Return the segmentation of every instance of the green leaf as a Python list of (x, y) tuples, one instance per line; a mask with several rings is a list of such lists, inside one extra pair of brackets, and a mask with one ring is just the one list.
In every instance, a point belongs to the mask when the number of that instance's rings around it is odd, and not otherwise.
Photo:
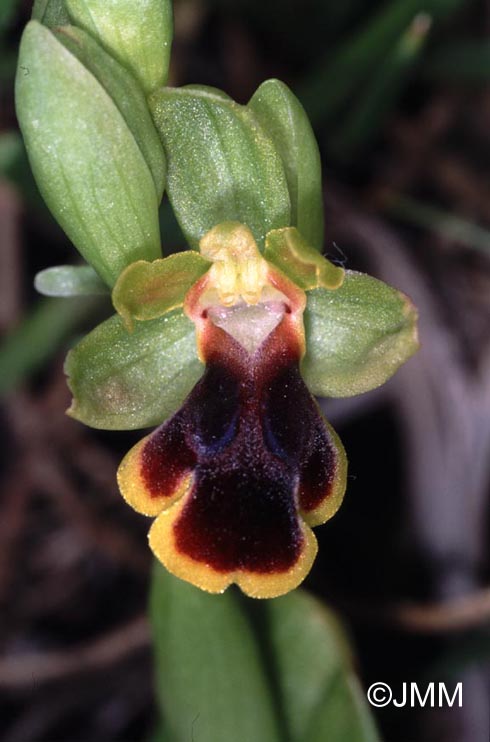
[(419, 59), (430, 31), (432, 20), (426, 13), (417, 13), (392, 48), (388, 51), (379, 70), (365, 84), (356, 97), (339, 126), (338, 132), (329, 138), (329, 150), (332, 156), (338, 158), (352, 158), (360, 147), (367, 144), (380, 130), (383, 119), (394, 106), (406, 83), (410, 73)]
[(324, 60), (309, 78), (299, 95), (308, 113), (316, 125), (339, 113), (339, 109), (344, 105), (348, 110), (357, 93), (369, 78), (378, 73), (381, 67), (386, 64), (386, 56), (417, 13), (427, 13), (437, 21), (450, 14), (463, 4), (464, 0), (396, 0), (396, 2), (385, 2), (375, 6), (371, 17), (359, 23), (358, 28), (332, 52), (329, 50)]
[(35, 21), (31, 21), (25, 29), (21, 44), (16, 86), (17, 112), (32, 168), (42, 195), (56, 218), (80, 252), (109, 285), (113, 284), (122, 270), (130, 263), (140, 259), (154, 259), (160, 256), (157, 200), (153, 180), (140, 150), (118, 109), (97, 80), (54, 36), (50, 31)]
[(148, 742), (176, 742), (175, 738), (170, 732), (166, 726), (160, 723), (155, 730), (154, 729), (147, 741)]
[(417, 328), (417, 313), (410, 301), (404, 294), (369, 276), (351, 271), (346, 271), (344, 283), (338, 290), (330, 291), (320, 288), (308, 293), (307, 308), (304, 315), (307, 347), (307, 352), (302, 365), (302, 374), (311, 392), (319, 396), (343, 397), (358, 394), (374, 388), (385, 382), (418, 349)]
[(116, 310), (121, 316), (130, 332), (133, 327), (133, 320), (151, 320), (160, 317), (169, 311), (183, 305), (185, 296), (193, 284), (211, 267), (211, 263), (193, 251), (187, 251), (174, 254), (164, 259), (160, 259), (152, 262), (138, 261), (129, 266), (120, 276), (112, 294), (113, 303)]
[(233, 740), (260, 742), (280, 742), (271, 696), (261, 662), (257, 643), (236, 592), (230, 589), (222, 595), (210, 595), (172, 576), (158, 565), (155, 570), (151, 601), (151, 610), (156, 656), (157, 696), (163, 715), (176, 742), (188, 742), (193, 739), (200, 742), (229, 742)]
[(331, 739), (337, 742), (350, 742), (354, 740), (358, 742), (380, 742), (380, 738), (373, 719), (367, 706), (365, 697), (357, 679), (353, 674), (341, 674), (335, 680), (332, 686), (328, 688), (306, 735), (301, 742), (323, 742), (327, 739)]
[(151, 96), (149, 102), (157, 128), (163, 141), (168, 163), (167, 191), (176, 216), (191, 247), (197, 249), (200, 238), (217, 224), (226, 221), (237, 221), (247, 225), (251, 230), (260, 247), (263, 247), (265, 234), (272, 229), (290, 225), (290, 201), (284, 169), (276, 149), (249, 109), (236, 103), (211, 89), (189, 86), (179, 89), (164, 89)]
[(336, 617), (317, 600), (302, 590), (296, 591), (265, 604), (267, 633), (269, 638), (273, 670), (278, 680), (281, 705), (289, 735), (290, 742), (354, 742), (378, 742), (379, 738), (353, 670), (352, 657), (345, 635)]
[(64, 0), (34, 0), (33, 10), (31, 15), (32, 19), (38, 21), (47, 27), (51, 28), (68, 24), (70, 21)]
[(429, 79), (446, 83), (464, 85), (487, 85), (490, 79), (490, 40), (486, 39), (482, 40), (469, 39), (452, 41), (438, 47), (428, 58), (423, 68), (424, 75)]
[(74, 23), (83, 28), (99, 40), (106, 49), (134, 74), (147, 94), (166, 83), (167, 79), (173, 31), (171, 0), (94, 0), (66, 0), (67, 9)]
[(303, 237), (295, 227), (271, 231), (267, 234), (264, 257), (287, 275), (297, 285), (304, 290), (309, 290), (320, 287), (331, 289), (336, 289), (343, 283), (345, 271), (332, 263), (321, 255), (306, 242)]
[[(12, 22), (20, 4), (18, 0), (4, 0), (0, 5), (0, 33), (3, 34), (7, 30), (9, 26)], [(6, 55), (4, 48), (2, 51), (2, 56)]]
[(122, 115), (136, 142), (152, 175), (155, 185), (157, 200), (160, 203), (165, 183), (166, 163), (162, 145), (150, 114), (142, 88), (133, 75), (114, 59), (87, 33), (73, 26), (67, 26), (55, 33), (57, 39), (87, 68), (103, 87)]
[(0, 348), (0, 393), (5, 394), (17, 387), (51, 359), (53, 355), (70, 336), (100, 307), (100, 299), (86, 298), (75, 301), (71, 299), (47, 299), (42, 301), (22, 320), (21, 324), (4, 339)]
[(291, 202), (291, 225), (296, 226), (310, 244), (320, 252), (323, 245), (323, 201), (320, 157), (317, 143), (308, 118), (298, 99), (285, 84), (278, 80), (272, 79), (264, 82), (257, 90), (248, 104), (257, 117), (264, 130), (272, 139), (281, 157), (285, 170)]
[(58, 297), (64, 297), (98, 295), (108, 294), (108, 290), (106, 284), (102, 282), (97, 273), (89, 266), (77, 266), (63, 265), (46, 269), (39, 272), (36, 276), (34, 281), (34, 285), (37, 291), (45, 296)]
[(12, 173), (15, 169), (17, 164), (22, 157), (24, 152), (23, 142), (17, 131), (6, 131), (0, 134), (0, 176), (10, 178)]
[(387, 212), (396, 218), (417, 226), (428, 229), (448, 240), (461, 244), (470, 249), (479, 251), (488, 256), (490, 252), (490, 230), (458, 215), (437, 206), (416, 200), (410, 197), (395, 194), (387, 196), (384, 205)]
[(319, 705), (324, 699), (325, 690), (339, 673), (351, 664), (351, 657), (346, 638), (337, 620), (321, 603), (301, 589), (267, 603), (265, 607), (268, 633), (271, 649), (274, 672), (278, 680), (282, 708), (292, 741), (304, 742), (304, 737), (312, 717)]
[(220, 596), (207, 594), (176, 578), (157, 565), (154, 572), (151, 599), (151, 610), (156, 656), (157, 695), (165, 725), (164, 739), (183, 742), (193, 738), (202, 742), (228, 742), (232, 739), (283, 742), (379, 742), (379, 737), (354, 672), (352, 657), (344, 632), (335, 617), (317, 600), (300, 590), (274, 600), (251, 603), (242, 599), (232, 589)]
[(68, 383), (74, 398), (69, 412), (71, 416), (92, 427), (117, 430), (141, 428), (160, 424), (178, 409), (202, 374), (203, 368), (197, 357), (194, 325), (179, 309), (162, 318), (138, 324), (133, 333), (129, 334), (117, 314), (101, 324), (79, 342), (67, 357), (65, 369), (68, 376)]

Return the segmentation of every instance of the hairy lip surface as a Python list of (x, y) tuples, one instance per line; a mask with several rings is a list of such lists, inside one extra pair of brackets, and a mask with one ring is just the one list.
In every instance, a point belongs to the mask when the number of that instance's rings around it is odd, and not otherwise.
[(241, 299), (230, 305), (220, 304), (206, 274), (186, 295), (185, 313), (195, 322), (198, 353), (207, 369), (177, 413), (129, 452), (119, 468), (118, 478), (122, 496), (140, 512), (157, 517), (149, 532), (150, 546), (159, 560), (176, 576), (211, 592), (221, 592), (234, 581), (251, 597), (276, 597), (296, 587), (310, 570), (318, 547), (311, 527), (329, 519), (340, 505), (345, 487), (346, 466), (344, 450), (334, 431), (328, 425), (301, 377), (300, 364), (305, 348), (303, 317), (305, 294), (279, 272), (269, 271), (270, 283), (256, 304)]

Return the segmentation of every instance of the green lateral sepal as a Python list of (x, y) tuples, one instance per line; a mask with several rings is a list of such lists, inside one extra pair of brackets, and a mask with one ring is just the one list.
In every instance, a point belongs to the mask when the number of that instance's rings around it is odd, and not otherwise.
[(121, 318), (115, 315), (98, 326), (78, 343), (67, 355), (65, 370), (74, 399), (67, 414), (92, 427), (113, 430), (125, 430), (149, 427), (160, 424), (178, 410), (202, 374), (204, 369), (197, 356), (194, 324), (178, 309), (158, 319), (137, 324), (133, 333), (128, 333)]
[(401, 292), (376, 279), (364, 274), (347, 270), (342, 286), (334, 291), (318, 288), (307, 293), (307, 307), (304, 315), (307, 350), (302, 366), (302, 374), (311, 392), (317, 396), (344, 397), (363, 393), (379, 386), (389, 379), (396, 371), (419, 347), (417, 331), (417, 311), (408, 297)]

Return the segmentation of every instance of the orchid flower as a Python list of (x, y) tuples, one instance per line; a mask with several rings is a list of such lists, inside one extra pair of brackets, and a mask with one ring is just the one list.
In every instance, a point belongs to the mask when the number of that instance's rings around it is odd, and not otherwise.
[[(320, 155), (307, 115), (291, 91), (277, 79), (264, 82), (245, 106), (237, 104), (223, 92), (201, 86), (165, 87), (168, 60), (155, 68), (149, 61), (172, 39), (167, 5), (152, 5), (154, 37), (141, 30), (138, 7), (130, 2), (120, 16), (117, 4), (98, 3), (88, 17), (81, 4), (69, 2), (71, 25), (61, 16), (51, 29), (33, 19), (23, 33), (16, 86), (17, 111), (32, 168), (47, 205), (90, 266), (53, 268), (39, 274), (35, 284), (42, 293), (61, 296), (111, 291), (116, 314), (95, 328), (70, 351), (65, 366), (74, 400), (68, 414), (92, 427), (116, 430), (158, 427), (130, 450), (118, 470), (121, 494), (138, 511), (156, 519), (150, 529), (150, 547), (172, 573), (210, 592), (221, 592), (232, 582), (253, 597), (274, 597), (295, 588), (309, 572), (318, 547), (311, 528), (325, 522), (339, 508), (345, 489), (347, 464), (343, 447), (313, 397), (345, 396), (365, 392), (385, 382), (417, 349), (416, 311), (406, 296), (370, 276), (337, 267), (323, 257), (323, 206)], [(164, 189), (190, 249), (162, 259), (158, 208)], [(121, 44), (120, 26), (141, 31)]]
[[(157, 517), (150, 531), (150, 546), (169, 571), (211, 592), (222, 592), (232, 581), (253, 597), (275, 597), (298, 586), (310, 569), (318, 548), (310, 526), (325, 522), (339, 507), (345, 490), (346, 456), (338, 437), (325, 420), (301, 377), (300, 364), (305, 352), (303, 314), (306, 304), (305, 292), (276, 267), (261, 256), (249, 228), (233, 222), (217, 226), (201, 240), (200, 251), (206, 272), (186, 291), (183, 310), (196, 327), (198, 355), (207, 369), (180, 409), (171, 418), (132, 449), (119, 467), (118, 480), (123, 497), (139, 512)], [(170, 278), (159, 284), (157, 276), (141, 285), (135, 276), (143, 266), (136, 264), (123, 273), (114, 294), (120, 301), (124, 293), (145, 312), (163, 302)], [(343, 270), (330, 266), (334, 284), (342, 281)], [(153, 275), (165, 266), (165, 260), (153, 265)]]
[[(164, 335), (166, 322), (185, 317), (195, 326), (192, 341), (201, 364), (197, 382), (162, 425), (134, 446), (121, 463), (118, 473), (119, 488), (127, 502), (139, 512), (156, 518), (148, 535), (153, 553), (173, 574), (211, 592), (222, 592), (230, 583), (237, 583), (247, 595), (264, 598), (278, 596), (296, 587), (309, 572), (318, 548), (311, 527), (326, 522), (339, 508), (345, 490), (347, 463), (342, 443), (322, 414), (312, 394), (322, 384), (336, 384), (336, 393), (348, 393), (352, 382), (348, 375), (339, 380), (334, 368), (346, 360), (350, 368), (361, 349), (362, 363), (358, 384), (374, 386), (405, 359), (408, 334), (413, 335), (414, 312), (406, 298), (377, 281), (333, 265), (307, 245), (295, 227), (270, 231), (266, 237), (264, 255), (260, 253), (250, 229), (238, 222), (228, 222), (215, 226), (200, 240), (200, 252), (188, 251), (154, 261), (137, 261), (122, 272), (113, 290), (113, 302), (120, 316), (115, 351), (121, 366), (123, 349), (141, 342), (140, 328), (158, 326)], [(123, 399), (138, 407), (137, 380), (114, 370), (101, 379), (87, 371), (101, 366), (97, 329), (68, 356), (67, 369), (75, 399), (69, 414), (94, 424), (103, 413), (106, 425), (112, 408), (119, 418), (124, 412)], [(350, 286), (360, 280), (363, 286), (362, 304), (377, 291), (388, 292), (378, 310), (385, 313), (387, 297), (399, 325), (391, 330), (391, 342), (383, 347), (372, 336), (367, 340), (361, 312), (356, 341), (356, 298), (350, 297)], [(329, 322), (345, 324), (345, 301), (352, 304), (350, 324), (328, 338), (328, 321), (315, 328), (306, 311), (310, 333), (305, 335), (305, 312), (309, 300), (332, 301)], [(315, 347), (326, 330), (327, 337), (321, 341), (332, 356), (308, 363), (308, 339)], [(140, 365), (131, 356), (124, 359), (132, 371)], [(153, 396), (151, 390), (141, 389), (138, 397)], [(108, 351), (108, 338), (103, 334), (101, 347)], [(349, 349), (348, 334), (355, 336)]]

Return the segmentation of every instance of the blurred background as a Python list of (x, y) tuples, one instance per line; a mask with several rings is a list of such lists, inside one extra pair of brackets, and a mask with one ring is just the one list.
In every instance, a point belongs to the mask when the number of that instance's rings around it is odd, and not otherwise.
[[(292, 87), (311, 117), (323, 156), (326, 218), (325, 255), (346, 267), (369, 272), (408, 293), (419, 308), (422, 349), (385, 387), (352, 399), (322, 401), (324, 409), (341, 436), (351, 461), (345, 505), (334, 519), (317, 531), (321, 552), (305, 586), (338, 612), (350, 633), (363, 686), (384, 680), (400, 695), (403, 682), (463, 684), (462, 708), (383, 708), (375, 713), (386, 742), (489, 742), (490, 681), (490, 185), (490, 3), (486, 0), (345, 0), (341, 3), (309, 0), (176, 0), (171, 84), (200, 83), (217, 86), (244, 103), (264, 78), (279, 77)], [(120, 458), (141, 434), (93, 431), (63, 415), (70, 399), (63, 375), (63, 356), (77, 338), (111, 312), (103, 301), (43, 300), (31, 288), (34, 274), (43, 267), (76, 261), (76, 253), (43, 205), (29, 170), (15, 118), (13, 89), (18, 43), (32, 6), (28, 0), (1, 0), (0, 11), (0, 327), (5, 336), (0, 351), (1, 426), (0, 577), (0, 738), (5, 742), (134, 742), (147, 738), (155, 720), (149, 631), (145, 616), (151, 559), (146, 540), (148, 522), (127, 507), (117, 492), (115, 474)], [(162, 239), (168, 253), (184, 245), (167, 203), (161, 207)]]

